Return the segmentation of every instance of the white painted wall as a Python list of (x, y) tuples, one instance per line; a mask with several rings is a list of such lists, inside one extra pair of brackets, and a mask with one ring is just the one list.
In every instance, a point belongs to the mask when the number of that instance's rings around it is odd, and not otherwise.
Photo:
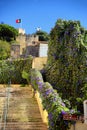
[(48, 45), (49, 44), (42, 44), (41, 42), (39, 50), (39, 57), (47, 57)]

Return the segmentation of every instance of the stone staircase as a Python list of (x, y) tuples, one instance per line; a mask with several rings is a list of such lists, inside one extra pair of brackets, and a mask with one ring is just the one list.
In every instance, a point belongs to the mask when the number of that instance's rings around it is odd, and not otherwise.
[[(38, 105), (36, 100), (32, 95), (32, 93), (31, 88), (27, 87), (22, 87), (18, 88), (11, 88), (9, 101), (9, 105), (6, 121), (6, 125), (5, 122), (4, 123), (2, 118), (2, 121), (0, 123), (1, 128), (0, 130), (47, 130), (47, 125), (44, 123), (43, 123), (40, 113)], [(5, 126), (3, 125), (5, 124)]]

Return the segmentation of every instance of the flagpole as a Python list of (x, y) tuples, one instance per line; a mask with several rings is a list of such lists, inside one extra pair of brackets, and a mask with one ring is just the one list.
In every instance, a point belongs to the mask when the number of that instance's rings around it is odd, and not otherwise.
[(20, 28), (22, 28), (22, 19), (20, 23)]
[(22, 28), (22, 20), (20, 19), (16, 19), (16, 23), (17, 23), (19, 28)]

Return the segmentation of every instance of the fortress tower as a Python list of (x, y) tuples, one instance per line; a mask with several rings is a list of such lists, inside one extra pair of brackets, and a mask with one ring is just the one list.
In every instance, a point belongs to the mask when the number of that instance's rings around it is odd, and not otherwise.
[(21, 28), (18, 28), (18, 33), (24, 35), (25, 34), (25, 30)]

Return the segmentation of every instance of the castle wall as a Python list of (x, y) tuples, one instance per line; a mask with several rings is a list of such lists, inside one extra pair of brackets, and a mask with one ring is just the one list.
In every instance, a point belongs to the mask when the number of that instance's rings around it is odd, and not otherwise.
[(16, 39), (16, 40), (20, 45), (20, 54), (21, 56), (23, 52), (26, 47), (26, 35), (19, 35)]
[(35, 69), (41, 70), (43, 68), (47, 61), (47, 57), (36, 57), (33, 59), (32, 68), (37, 68)]
[(16, 58), (20, 57), (20, 45), (16, 44), (12, 44), (14, 45), (11, 45), (11, 57)]
[(24, 35), (25, 34), (25, 30), (21, 28), (18, 29), (19, 34), (23, 34)]
[(47, 42), (43, 41), (39, 41), (39, 36), (37, 35), (26, 35), (20, 34), (16, 39), (17, 43), (18, 42), (20, 46), (20, 55), (24, 55), (24, 51), (25, 53), (25, 57), (28, 57), (26, 56), (31, 55), (37, 57), (42, 57), (46, 56), (47, 58), (47, 54), (48, 46)]
[(27, 55), (33, 55), (31, 56), (38, 57), (39, 55), (39, 45), (35, 45), (37, 46), (27, 46), (26, 49), (25, 57), (29, 56)]
[(34, 44), (34, 43), (39, 41), (39, 39), (38, 35), (27, 35), (26, 38), (26, 42), (27, 46), (33, 44)]

